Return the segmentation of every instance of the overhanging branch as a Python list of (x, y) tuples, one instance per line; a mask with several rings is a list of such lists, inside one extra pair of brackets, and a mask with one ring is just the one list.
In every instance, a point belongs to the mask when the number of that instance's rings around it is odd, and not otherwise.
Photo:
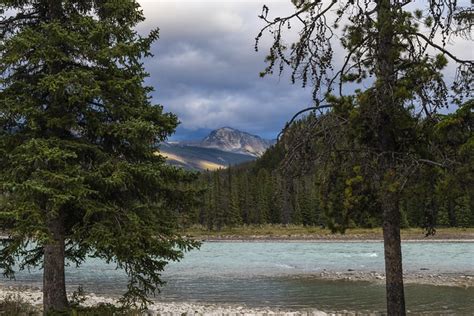
[(474, 61), (470, 60), (463, 60), (458, 58), (453, 54), (441, 46), (437, 44), (432, 42), (428, 37), (420, 33), (411, 33), (411, 34), (421, 38), (429, 45), (437, 49), (445, 54), (455, 61), (462, 64), (468, 64), (472, 66), (474, 66)]
[(285, 126), (282, 131), (278, 134), (277, 139), (279, 139), (280, 138), (282, 134), (284, 134), (289, 127), (295, 120), (297, 117), (303, 113), (310, 111), (318, 110), (326, 108), (331, 108), (334, 106), (327, 104), (323, 104), (325, 105), (314, 106), (303, 109), (296, 113), (285, 125)]

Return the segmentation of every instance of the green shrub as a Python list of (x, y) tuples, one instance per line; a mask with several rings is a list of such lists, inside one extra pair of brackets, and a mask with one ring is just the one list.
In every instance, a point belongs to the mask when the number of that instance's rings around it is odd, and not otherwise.
[(0, 316), (35, 316), (40, 315), (39, 310), (35, 308), (35, 307), (28, 303), (18, 294), (12, 295), (14, 294), (9, 294), (2, 300), (0, 300)]
[(72, 309), (70, 313), (71, 316), (138, 316), (145, 315), (139, 311), (121, 307), (117, 307), (111, 304), (106, 304), (102, 303), (92, 307), (77, 307)]

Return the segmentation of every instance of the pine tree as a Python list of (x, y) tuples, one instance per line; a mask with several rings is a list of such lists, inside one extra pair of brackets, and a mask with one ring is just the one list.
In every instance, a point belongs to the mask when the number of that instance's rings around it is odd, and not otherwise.
[(227, 183), (228, 187), (228, 212), (227, 225), (232, 226), (230, 227), (236, 226), (242, 224), (241, 211), (239, 201), (238, 183), (236, 181), (236, 177), (234, 169), (229, 166), (227, 171), (228, 181)]
[(158, 30), (154, 30), (147, 36), (141, 36), (132, 28), (145, 19), (135, 0), (109, 1), (85, 0), (76, 1), (36, 0), (1, 1), (0, 40), (0, 158), (1, 222), (11, 238), (4, 242), (0, 251), (0, 266), (6, 276), (13, 277), (15, 263), (22, 269), (31, 266), (44, 266), (44, 312), (68, 309), (65, 287), (64, 270), (65, 258), (79, 265), (90, 255), (114, 263), (128, 274), (129, 280), (124, 302), (146, 302), (146, 296), (153, 293), (161, 283), (160, 273), (168, 261), (181, 259), (184, 250), (197, 246), (195, 242), (184, 239), (175, 233), (177, 211), (187, 211), (193, 198), (193, 191), (183, 183), (192, 180), (195, 176), (165, 165), (163, 157), (156, 154), (155, 143), (165, 140), (175, 129), (178, 119), (172, 114), (164, 112), (162, 106), (152, 104), (149, 95), (152, 89), (143, 85), (146, 76), (141, 59), (150, 56), (150, 46), (158, 37)]
[(249, 177), (247, 172), (242, 172), (239, 176), (238, 180), (239, 186), (239, 204), (241, 207), (242, 214), (241, 215), (244, 224), (251, 224), (251, 214), (253, 211), (252, 200), (252, 196), (250, 188), (250, 182)]
[(447, 221), (451, 227), (458, 225), (469, 226), (474, 224), (473, 200), (474, 192), (474, 163), (472, 157), (474, 154), (474, 134), (472, 131), (474, 127), (474, 98), (466, 102), (455, 112), (448, 115), (440, 116), (439, 120), (434, 127), (435, 142), (440, 146), (442, 155), (457, 162), (444, 169), (438, 168), (437, 173), (440, 174), (436, 187), (438, 200), (444, 201), (446, 212)]
[(229, 196), (228, 195), (228, 191), (226, 188), (225, 183), (222, 178), (223, 170), (218, 170), (213, 172), (213, 176), (214, 198), (215, 202), (214, 205), (215, 208), (213, 212), (214, 216), (212, 219), (217, 230), (220, 231), (227, 223), (229, 213), (228, 200)]
[(260, 169), (257, 173), (255, 180), (255, 187), (254, 187), (256, 199), (256, 217), (255, 222), (259, 224), (264, 224), (268, 222), (269, 215), (270, 211), (270, 204), (271, 192), (269, 191), (270, 187), (270, 177), (269, 172), (265, 169)]
[(283, 199), (283, 195), (280, 189), (280, 184), (281, 180), (278, 174), (271, 174), (271, 184), (270, 207), (270, 217), (269, 221), (273, 224), (278, 224), (282, 223), (282, 215)]
[[(455, 1), (428, 1), (424, 10), (410, 10), (410, 1), (377, 0), (324, 1), (292, 0), (296, 10), (287, 15), (270, 18), (268, 6), (264, 6), (260, 17), (266, 24), (257, 36), (256, 48), (261, 37), (268, 31), (274, 39), (266, 59), (268, 66), (261, 75), (271, 74), (276, 70), (280, 75), (285, 67), (291, 67), (291, 81), (301, 80), (303, 85), (312, 85), (315, 105), (305, 110), (321, 110), (321, 99), (328, 101), (324, 108), (332, 107), (335, 112), (349, 106), (350, 115), (341, 118), (335, 127), (318, 130), (325, 135), (327, 142), (335, 144), (331, 150), (341, 150), (333, 141), (341, 126), (347, 125), (351, 126), (359, 146), (357, 151), (371, 171), (370, 180), (377, 189), (377, 199), (383, 214), (384, 251), (386, 271), (387, 311), (389, 315), (406, 315), (405, 306), (400, 233), (400, 203), (405, 180), (411, 174), (410, 166), (428, 163), (440, 164), (431, 160), (430, 153), (418, 151), (418, 124), (423, 116), (431, 116), (440, 108), (452, 102), (458, 104), (471, 93), (474, 64), (473, 60), (462, 60), (446, 48), (446, 43), (458, 35), (468, 35), (472, 27), (472, 10), (461, 10)], [(448, 87), (441, 72), (448, 62), (448, 58), (458, 64), (458, 72), (453, 87)], [(334, 71), (334, 38), (341, 38), (340, 43), (345, 51), (341, 67)], [(352, 99), (344, 95), (344, 86), (347, 82), (353, 85), (367, 83), (371, 87), (365, 91), (356, 90)], [(292, 35), (299, 34), (292, 43), (286, 42), (285, 31), (291, 28)], [(345, 23), (341, 36), (334, 36), (340, 23)], [(315, 157), (300, 155), (300, 165)], [(353, 148), (345, 148), (345, 152), (355, 152)], [(332, 97), (333, 93), (338, 93), (338, 98)], [(311, 132), (306, 138), (315, 137)], [(330, 12), (335, 13), (335, 17), (330, 17)], [(294, 32), (295, 24), (299, 29)]]

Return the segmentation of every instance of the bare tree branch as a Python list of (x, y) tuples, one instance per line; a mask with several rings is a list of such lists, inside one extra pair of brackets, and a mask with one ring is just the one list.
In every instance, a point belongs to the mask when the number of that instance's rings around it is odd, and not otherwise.
[(462, 64), (468, 64), (472, 66), (474, 66), (474, 61), (472, 60), (466, 60), (460, 59), (450, 52), (441, 46), (438, 45), (432, 41), (427, 37), (424, 35), (420, 33), (411, 33), (411, 35), (414, 35), (421, 38), (429, 45), (437, 49), (445, 54), (455, 61)]
[(281, 135), (284, 134), (287, 129), (288, 129), (298, 116), (305, 112), (318, 110), (326, 108), (331, 108), (334, 106), (327, 104), (324, 105), (316, 106), (309, 107), (301, 110), (294, 115), (285, 125), (285, 126), (282, 131), (278, 134), (277, 139), (280, 139)]

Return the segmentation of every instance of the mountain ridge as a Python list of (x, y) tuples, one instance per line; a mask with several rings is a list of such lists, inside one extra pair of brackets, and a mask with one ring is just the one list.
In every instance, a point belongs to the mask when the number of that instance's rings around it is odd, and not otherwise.
[(230, 127), (225, 126), (210, 132), (199, 144), (200, 147), (213, 148), (219, 149), (223, 151), (232, 152), (250, 155), (255, 157), (259, 157), (270, 147), (274, 144), (274, 141), (264, 139), (259, 136)]
[(212, 131), (205, 137), (201, 140), (193, 141), (165, 142), (160, 145), (160, 152), (167, 160), (170, 164), (192, 170), (214, 170), (254, 160), (261, 156), (270, 147), (275, 143), (275, 141), (267, 140), (255, 135), (235, 129), (231, 127), (225, 126)]

